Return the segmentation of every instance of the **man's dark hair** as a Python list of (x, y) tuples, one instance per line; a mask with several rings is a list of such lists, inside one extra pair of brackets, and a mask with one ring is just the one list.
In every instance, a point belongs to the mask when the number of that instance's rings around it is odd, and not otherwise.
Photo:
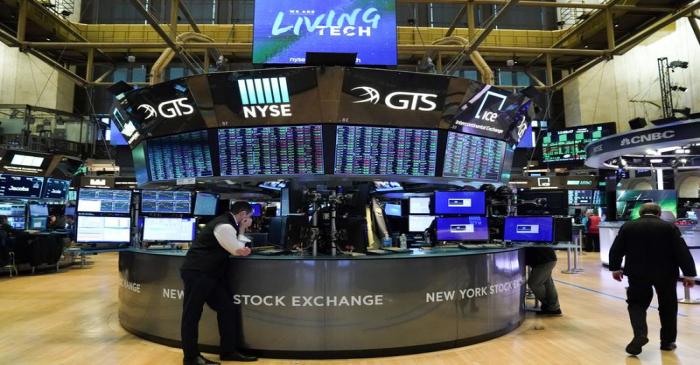
[(231, 213), (235, 215), (242, 211), (244, 211), (248, 213), (252, 212), (253, 208), (252, 208), (251, 204), (245, 201), (237, 201), (232, 205), (230, 209)]
[(0, 215), (0, 223), (6, 223), (8, 221), (8, 217), (4, 215)]
[(650, 215), (660, 216), (661, 214), (661, 208), (658, 204), (654, 203), (646, 203), (641, 206), (641, 207), (639, 212), (640, 216), (647, 215), (652, 214)]

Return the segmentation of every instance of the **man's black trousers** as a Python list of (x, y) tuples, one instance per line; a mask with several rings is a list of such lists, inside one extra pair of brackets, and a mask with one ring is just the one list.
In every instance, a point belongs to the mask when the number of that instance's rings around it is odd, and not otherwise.
[(182, 348), (186, 359), (196, 358), (200, 353), (198, 347), (198, 328), (203, 308), (205, 303), (216, 312), (220, 337), (220, 353), (236, 351), (236, 337), (238, 329), (238, 315), (228, 288), (224, 279), (213, 277), (201, 272), (192, 270), (182, 270), (181, 274), (184, 284), (184, 294), (181, 327)]
[(661, 323), (660, 339), (663, 344), (675, 342), (677, 333), (677, 314), (678, 306), (676, 290), (676, 284), (677, 280), (674, 278), (659, 280), (650, 280), (628, 277), (629, 286), (627, 290), (627, 295), (628, 311), (635, 337), (647, 337), (648, 332), (646, 320), (646, 312), (652, 300), (654, 288), (656, 291), (659, 305), (658, 309)]

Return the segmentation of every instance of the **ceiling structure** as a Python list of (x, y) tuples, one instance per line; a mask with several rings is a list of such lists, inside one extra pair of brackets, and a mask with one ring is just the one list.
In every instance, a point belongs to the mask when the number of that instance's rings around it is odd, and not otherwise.
[[(542, 1), (494, 0), (396, 0), (401, 3), (446, 3), (463, 5), (449, 28), (397, 27), (399, 66), (415, 66), (423, 57), (432, 56), (440, 73), (443, 66), (458, 56), (466, 60), (476, 51), (490, 66), (504, 65), (508, 60), (517, 59), (519, 65), (537, 84), (538, 88), (550, 91), (560, 90), (564, 85), (600, 62), (623, 54), (656, 32), (687, 16), (694, 30), (698, 29), (696, 12), (700, 7), (700, 0), (609, 0), (602, 4), (589, 4)], [(252, 47), (252, 24), (196, 24), (186, 5), (179, 0), (173, 0), (169, 22), (158, 20), (145, 8), (140, 0), (129, 0), (144, 17), (146, 24), (86, 24), (70, 22), (49, 10), (36, 0), (0, 0), (0, 41), (37, 57), (67, 75), (79, 86), (104, 86), (112, 84), (105, 81), (111, 72), (95, 75), (95, 65), (114, 67), (128, 56), (134, 56), (142, 63), (154, 63), (168, 47), (193, 73), (200, 73), (221, 56), (235, 63), (250, 63)], [(495, 29), (499, 17), (513, 7), (551, 7), (583, 11), (579, 21), (567, 29), (550, 31)], [(476, 5), (495, 5), (500, 10), (481, 28), (475, 27), (475, 9)], [(198, 33), (197, 42), (185, 42), (181, 36), (185, 33)], [(546, 68), (546, 77), (541, 81), (529, 70)], [(456, 44), (445, 37), (466, 39), (466, 43)], [(562, 70), (562, 77), (555, 79), (555, 70)], [(695, 33), (700, 42), (700, 30)]]

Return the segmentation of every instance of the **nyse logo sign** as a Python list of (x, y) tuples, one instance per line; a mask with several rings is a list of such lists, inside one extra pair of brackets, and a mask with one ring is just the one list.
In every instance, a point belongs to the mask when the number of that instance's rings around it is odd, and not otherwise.
[(500, 99), (500, 103), (498, 107), (498, 112), (502, 109), (504, 105), (506, 100), (506, 96), (496, 93), (489, 91), (487, 91), (476, 113), (475, 117), (484, 121), (491, 122), (495, 122), (497, 118), (498, 114), (497, 112), (488, 111), (483, 109), (486, 104), (487, 100), (497, 98), (495, 99)]
[(159, 116), (163, 118), (170, 119), (185, 115), (189, 115), (194, 113), (194, 107), (187, 102), (188, 98), (186, 97), (176, 99), (160, 103), (156, 108), (148, 104), (142, 104), (137, 107), (137, 109), (143, 111), (145, 115), (144, 120), (149, 120)]
[[(384, 99), (384, 104), (388, 107), (396, 110), (427, 111), (425, 112), (434, 111), (437, 107), (436, 100), (438, 96), (436, 94), (424, 93), (399, 92), (389, 93)], [(365, 97), (363, 99), (352, 103), (367, 103), (378, 104), (381, 99), (380, 93), (374, 88), (366, 86), (358, 86), (350, 90), (353, 91), (361, 91), (364, 93), (359, 97)]]
[(256, 79), (238, 80), (238, 86), (245, 119), (246, 118), (283, 117), (292, 117), (290, 99), (286, 77), (279, 77), (277, 78), (264, 78)]
[(669, 131), (649, 133), (629, 138), (623, 138), (621, 141), (620, 146), (625, 146), (634, 145), (646, 142), (653, 142), (666, 139), (670, 139), (675, 137), (675, 130), (667, 130)]

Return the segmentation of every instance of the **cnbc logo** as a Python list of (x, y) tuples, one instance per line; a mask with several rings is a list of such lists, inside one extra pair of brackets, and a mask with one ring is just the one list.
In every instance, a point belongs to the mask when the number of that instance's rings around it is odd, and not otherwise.
[(271, 78), (239, 79), (238, 84), (244, 116), (246, 118), (283, 117), (292, 117), (287, 81), (286, 77)]

